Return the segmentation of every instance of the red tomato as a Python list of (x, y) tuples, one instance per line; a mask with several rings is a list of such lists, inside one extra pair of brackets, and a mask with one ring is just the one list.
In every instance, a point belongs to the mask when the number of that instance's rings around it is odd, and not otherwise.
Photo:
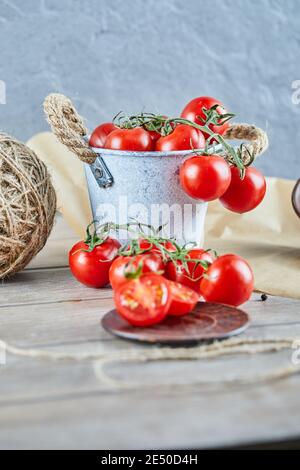
[[(204, 125), (200, 118), (205, 119), (205, 115), (202, 108), (209, 109), (215, 105), (219, 105), (216, 110), (220, 115), (227, 114), (228, 112), (224, 107), (222, 103), (214, 98), (206, 96), (202, 96), (204, 97), (199, 97), (192, 100), (186, 105), (181, 114), (181, 118), (187, 119), (200, 125)], [(228, 122), (221, 125), (210, 124), (208, 127), (215, 133), (222, 135), (225, 133), (229, 126)], [(208, 134), (204, 133), (205, 138), (208, 138)]]
[[(197, 293), (200, 294), (200, 279), (204, 272), (204, 268), (199, 264), (194, 261), (187, 261), (187, 270), (183, 267), (182, 261), (178, 260), (175, 263), (171, 261), (168, 262), (166, 268), (165, 276), (169, 279), (178, 283), (180, 283), (192, 289)], [(213, 258), (210, 253), (204, 250), (199, 248), (194, 249), (190, 250), (186, 257), (195, 260), (199, 260), (206, 261), (209, 263), (213, 263)]]
[(123, 284), (119, 287), (115, 293), (114, 299), (116, 308), (119, 314), (132, 325), (142, 327), (158, 323), (164, 319), (167, 315), (171, 301), (170, 289), (167, 280), (161, 276), (154, 274), (148, 274)]
[(127, 274), (134, 273), (138, 270), (140, 265), (142, 266), (142, 274), (151, 273), (151, 272), (155, 273), (159, 272), (164, 271), (164, 267), (162, 259), (160, 256), (154, 253), (147, 253), (134, 256), (120, 256), (114, 260), (109, 270), (109, 280), (111, 285), (113, 289), (117, 289), (120, 285), (130, 280), (130, 275), (129, 278)]
[(129, 129), (121, 129), (119, 128), (110, 133), (107, 138), (105, 144), (105, 148), (110, 149), (117, 150), (140, 151), (149, 151), (153, 150), (153, 142), (150, 135), (148, 131), (140, 127)]
[(148, 130), (148, 132), (155, 146), (156, 141), (161, 137), (161, 134), (159, 132), (152, 130), (154, 131)]
[(118, 241), (112, 238), (108, 238), (100, 245), (95, 246), (91, 252), (84, 251), (90, 247), (82, 241), (75, 244), (69, 252), (69, 265), (72, 273), (78, 281), (90, 287), (94, 287), (96, 288), (103, 287), (109, 283), (109, 270), (112, 263), (117, 254), (117, 252), (121, 245)]
[(201, 293), (205, 300), (209, 302), (214, 302), (237, 306), (247, 301), (250, 297), (253, 291), (254, 285), (254, 278), (253, 273), (248, 263), (242, 258), (236, 255), (228, 254), (219, 257), (211, 265), (200, 283), (200, 287)]
[(231, 179), (231, 175), (230, 168), (226, 161), (221, 157), (216, 155), (204, 156), (200, 156), (194, 155), (184, 161), (180, 168), (180, 178), (181, 186), (188, 195), (203, 202), (216, 199), (222, 196), (229, 186)]
[(179, 283), (175, 282), (169, 281), (169, 285), (171, 294), (171, 304), (168, 311), (168, 315), (177, 316), (181, 316), (185, 315), (189, 313), (193, 310), (199, 299), (199, 297), (195, 291)]
[(104, 147), (107, 136), (113, 131), (117, 129), (117, 128), (113, 123), (107, 122), (109, 123), (104, 123), (98, 126), (93, 132), (90, 138), (89, 143), (90, 146), (95, 147), (101, 148)]
[(156, 143), (155, 149), (158, 151), (168, 152), (169, 151), (180, 150), (201, 149), (205, 148), (205, 139), (201, 131), (196, 129), (191, 126), (184, 124), (180, 124), (175, 127), (172, 133), (166, 136), (160, 138)]
[(246, 168), (245, 176), (243, 180), (240, 177), (239, 170), (235, 167), (231, 167), (231, 182), (227, 190), (220, 199), (223, 206), (232, 211), (242, 213), (250, 211), (259, 205), (265, 196), (266, 190), (266, 181), (262, 173), (253, 167)]
[[(162, 252), (159, 247), (152, 243), (148, 240), (144, 239), (140, 239), (139, 242), (139, 247), (141, 250), (145, 250), (145, 252), (150, 253), (157, 253), (162, 254)], [(176, 247), (170, 240), (166, 241), (159, 242), (162, 247), (169, 252), (174, 252), (176, 251)]]

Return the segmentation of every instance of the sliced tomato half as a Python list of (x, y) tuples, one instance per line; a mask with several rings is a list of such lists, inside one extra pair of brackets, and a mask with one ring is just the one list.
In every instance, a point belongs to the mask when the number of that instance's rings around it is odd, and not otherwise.
[(154, 274), (148, 274), (136, 279), (134, 279), (122, 285), (116, 290), (114, 298), (116, 308), (119, 314), (132, 325), (142, 327), (152, 325), (161, 322), (167, 315), (171, 301), (171, 297), (169, 283), (164, 277)]
[(169, 285), (171, 294), (171, 303), (169, 308), (168, 315), (178, 316), (182, 316), (187, 314), (191, 312), (194, 308), (199, 300), (199, 295), (192, 289), (177, 282), (169, 281)]

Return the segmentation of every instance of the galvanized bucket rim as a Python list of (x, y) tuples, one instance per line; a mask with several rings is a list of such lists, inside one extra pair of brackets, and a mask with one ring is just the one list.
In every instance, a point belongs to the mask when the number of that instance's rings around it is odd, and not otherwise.
[[(157, 151), (125, 151), (108, 149), (95, 147), (90, 147), (94, 152), (102, 156), (108, 155), (111, 156), (135, 157), (164, 157), (183, 156), (190, 155), (198, 151), (203, 151), (203, 149), (180, 150), (174, 151), (163, 152)], [(219, 150), (223, 147), (220, 144), (210, 147), (210, 152)], [(91, 136), (85, 136), (84, 139), (88, 142), (90, 137)]]

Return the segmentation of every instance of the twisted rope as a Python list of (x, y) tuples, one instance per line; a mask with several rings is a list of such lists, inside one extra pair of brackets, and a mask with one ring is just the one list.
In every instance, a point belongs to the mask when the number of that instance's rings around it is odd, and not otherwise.
[(251, 162), (252, 158), (254, 159), (260, 155), (265, 152), (268, 147), (268, 138), (266, 133), (261, 129), (255, 126), (241, 123), (242, 124), (232, 124), (225, 133), (223, 137), (228, 140), (232, 140), (236, 139), (241, 140), (245, 140), (251, 142), (243, 146), (241, 156), (243, 163), (247, 166)]
[(77, 112), (70, 99), (61, 94), (49, 94), (44, 101), (44, 109), (47, 120), (49, 123), (53, 132), (62, 144), (63, 144), (79, 157), (79, 159), (85, 163), (90, 164), (94, 162), (97, 156), (89, 147), (88, 143), (81, 137), (87, 135), (87, 130), (82, 119)]
[[(145, 387), (139, 383), (118, 381), (111, 378), (104, 373), (104, 366), (110, 363), (117, 362), (144, 362), (142, 363), (158, 361), (210, 359), (227, 355), (242, 354), (252, 354), (274, 352), (291, 348), (295, 338), (290, 338), (263, 338), (259, 339), (251, 338), (233, 338), (223, 341), (216, 341), (210, 344), (204, 344), (188, 348), (182, 347), (177, 348), (169, 347), (154, 347), (150, 348), (113, 351), (108, 352), (92, 353), (87, 352), (74, 354), (63, 352), (54, 352), (43, 350), (18, 348), (3, 341), (0, 341), (1, 348), (10, 354), (29, 358), (36, 358), (44, 360), (81, 362), (84, 361), (95, 361), (95, 372), (100, 381), (110, 386), (119, 389), (123, 389)], [(270, 371), (270, 373), (258, 374), (248, 378), (235, 377), (228, 379), (218, 381), (210, 382), (203, 380), (194, 380), (190, 385), (218, 385), (222, 384), (227, 385), (242, 385), (254, 383), (265, 382), (282, 379), (300, 373), (300, 365), (290, 365)], [(175, 386), (172, 382), (166, 386)], [(177, 383), (178, 387), (183, 384)]]
[[(82, 162), (90, 164), (94, 162), (97, 156), (90, 148), (88, 144), (82, 137), (87, 135), (87, 130), (82, 119), (77, 112), (70, 99), (61, 94), (51, 94), (44, 100), (44, 109), (49, 123), (53, 132), (60, 141), (79, 157)], [(253, 159), (264, 152), (268, 146), (268, 139), (266, 133), (253, 125), (243, 124), (232, 124), (228, 129), (224, 136), (225, 139), (238, 139), (250, 141), (251, 142), (243, 147), (242, 154), (242, 159), (245, 165), (246, 165)]]

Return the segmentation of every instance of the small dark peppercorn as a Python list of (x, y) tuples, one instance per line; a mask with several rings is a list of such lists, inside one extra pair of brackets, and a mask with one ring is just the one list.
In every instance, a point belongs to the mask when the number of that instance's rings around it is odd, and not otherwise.
[(267, 294), (263, 293), (262, 295), (261, 293), (261, 301), (266, 301), (268, 298)]

